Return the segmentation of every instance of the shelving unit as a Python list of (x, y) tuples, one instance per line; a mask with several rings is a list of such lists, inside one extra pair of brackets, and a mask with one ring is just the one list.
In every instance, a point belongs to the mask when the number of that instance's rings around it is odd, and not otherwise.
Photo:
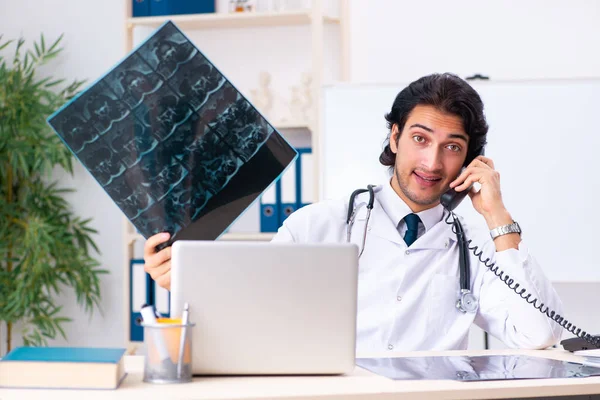
[[(229, 14), (201, 14), (179, 15), (170, 17), (170, 19), (182, 29), (209, 29), (218, 28), (220, 29), (277, 26), (307, 25), (311, 23), (312, 15), (310, 11), (300, 10), (298, 11), (262, 12), (252, 12)], [(164, 23), (165, 17), (138, 17), (126, 19), (130, 27), (141, 26), (156, 28)], [(324, 23), (340, 23), (340, 18), (324, 15), (321, 18)]]
[[(239, 241), (247, 240), (254, 241), (270, 241), (275, 235), (275, 233), (261, 232), (251, 233), (247, 233), (237, 232), (235, 233), (226, 233), (221, 236), (218, 240)], [(140, 240), (142, 241), (146, 239), (139, 234), (131, 233), (127, 235), (125, 241), (127, 246), (131, 246), (135, 241)]]
[[(214, 29), (238, 29), (262, 27), (269, 29), (286, 26), (309, 26), (311, 46), (312, 107), (310, 121), (285, 121), (269, 120), (277, 130), (289, 130), (304, 129), (310, 133), (310, 141), (313, 155), (314, 185), (313, 191), (316, 202), (320, 197), (319, 172), (320, 143), (319, 128), (322, 122), (320, 113), (321, 107), (320, 89), (323, 83), (324, 55), (324, 26), (329, 25), (338, 26), (340, 33), (340, 63), (339, 80), (344, 81), (349, 80), (349, 15), (348, 0), (339, 0), (339, 15), (327, 15), (324, 11), (324, 2), (329, 0), (313, 0), (309, 9), (268, 12), (223, 13), (182, 15), (151, 17), (132, 17), (131, 0), (122, 0), (124, 5), (125, 40), (123, 53), (128, 54), (134, 47), (133, 39), (135, 27), (157, 28), (170, 19), (180, 28), (188, 31)], [(130, 292), (129, 270), (130, 261), (134, 256), (134, 244), (145, 239), (141, 235), (136, 234), (130, 222), (123, 216), (124, 236), (124, 258), (123, 263), (125, 270), (124, 276), (126, 344), (135, 345), (129, 341), (130, 312), (129, 296)], [(275, 234), (255, 232), (257, 233), (227, 233), (221, 236), (219, 240), (237, 240), (270, 241)]]

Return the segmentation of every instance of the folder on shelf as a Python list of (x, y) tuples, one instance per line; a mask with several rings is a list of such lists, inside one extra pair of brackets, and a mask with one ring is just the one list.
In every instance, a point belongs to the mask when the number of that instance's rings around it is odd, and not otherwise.
[(166, 289), (158, 285), (158, 283), (154, 282), (154, 304), (156, 311), (164, 317), (170, 317), (170, 292)]
[(150, 16), (157, 16), (187, 14), (210, 13), (215, 13), (215, 0), (197, 0), (193, 1), (187, 0), (151, 0), (150, 9)]
[(144, 271), (144, 259), (132, 259), (130, 262), (130, 314), (130, 341), (143, 341), (143, 328), (136, 322), (141, 319), (141, 306), (144, 304), (151, 304), (151, 292), (148, 280), (152, 278)]
[(144, 269), (144, 259), (130, 259), (130, 305), (131, 309), (130, 316), (130, 341), (144, 341), (143, 328), (140, 324), (141, 320), (141, 306), (145, 304), (153, 305), (158, 313), (165, 317), (170, 317), (170, 292), (158, 285)]
[(260, 201), (260, 232), (277, 232), (279, 225), (277, 194), (278, 183), (273, 183), (262, 195)]
[(277, 183), (280, 187), (279, 215), (279, 224), (281, 225), (298, 207), (297, 189), (298, 185), (297, 178), (297, 158), (295, 162), (289, 166), (287, 170), (283, 174)]
[(311, 148), (299, 148), (295, 150), (300, 154), (296, 162), (298, 171), (298, 209), (312, 203), (315, 201), (314, 194), (314, 177), (313, 156)]
[(152, 0), (131, 0), (132, 2), (132, 16), (135, 17), (141, 17), (150, 16), (150, 1)]

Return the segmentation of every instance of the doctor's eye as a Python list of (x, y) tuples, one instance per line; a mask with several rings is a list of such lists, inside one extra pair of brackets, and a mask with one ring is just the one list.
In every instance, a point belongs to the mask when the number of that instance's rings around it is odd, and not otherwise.
[(413, 140), (418, 143), (423, 143), (425, 142), (425, 138), (421, 136), (417, 135), (415, 135), (414, 137), (413, 135)]

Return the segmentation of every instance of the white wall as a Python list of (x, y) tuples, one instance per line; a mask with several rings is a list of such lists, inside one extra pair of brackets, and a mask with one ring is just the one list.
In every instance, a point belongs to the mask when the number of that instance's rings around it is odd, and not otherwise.
[[(600, 23), (600, 2), (588, 0), (475, 1), (441, 1), (351, 0), (352, 16), (351, 74), (354, 80), (364, 82), (399, 82), (408, 81), (435, 71), (451, 71), (463, 76), (479, 72), (497, 78), (600, 77)], [(45, 2), (37, 0), (0, 1), (0, 32), (6, 39), (22, 35), (28, 39), (37, 38), (42, 31), (49, 40), (65, 32), (65, 53), (49, 70), (55, 75), (70, 78), (88, 78), (92, 81), (104, 73), (123, 57), (123, 6), (121, 0), (108, 0), (103, 2), (75, 0), (56, 0)], [(65, 306), (64, 314), (76, 320), (66, 328), (70, 345), (122, 346), (124, 336), (123, 315), (121, 214), (91, 177), (77, 165), (74, 179), (63, 177), (63, 184), (78, 190), (70, 199), (76, 212), (83, 217), (92, 217), (94, 226), (100, 231), (97, 241), (102, 253), (100, 261), (111, 273), (103, 278), (103, 315), (95, 314), (90, 320), (76, 304), (72, 293), (65, 293), (60, 302)], [(236, 31), (198, 32), (189, 35), (196, 43), (243, 92), (255, 87), (259, 71), (264, 68), (272, 72), (274, 89), (284, 101), (289, 94), (289, 86), (300, 81), (300, 73), (309, 68), (310, 38), (308, 28), (292, 27)], [(335, 45), (336, 35), (329, 31), (325, 57), (332, 59), (339, 50)], [(327, 77), (335, 77), (338, 66), (334, 62), (327, 68)]]
[(432, 72), (454, 72), (463, 77), (479, 72), (496, 79), (594, 77), (600, 76), (600, 54), (597, 50), (600, 39), (600, 2), (593, 0), (493, 0), (489, 1), (469, 0), (447, 1), (440, 0), (400, 1), (383, 0), (365, 1), (352, 0), (352, 79), (361, 82), (400, 82), (409, 81)]

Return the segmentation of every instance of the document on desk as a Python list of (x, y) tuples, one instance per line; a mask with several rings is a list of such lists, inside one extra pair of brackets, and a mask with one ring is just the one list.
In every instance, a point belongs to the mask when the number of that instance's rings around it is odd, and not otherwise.
[(579, 378), (600, 375), (600, 368), (582, 364), (530, 356), (514, 355), (493, 355), (489, 356), (441, 356), (419, 357), (375, 358), (358, 358), (355, 363), (360, 367), (379, 375), (395, 380), (443, 380), (476, 381), (561, 378)]
[(263, 116), (172, 22), (168, 21), (117, 65), (67, 104), (48, 118), (48, 123), (137, 229), (146, 238), (159, 232), (170, 231), (172, 240), (183, 239), (213, 240), (220, 236), (293, 162), (299, 155)]

